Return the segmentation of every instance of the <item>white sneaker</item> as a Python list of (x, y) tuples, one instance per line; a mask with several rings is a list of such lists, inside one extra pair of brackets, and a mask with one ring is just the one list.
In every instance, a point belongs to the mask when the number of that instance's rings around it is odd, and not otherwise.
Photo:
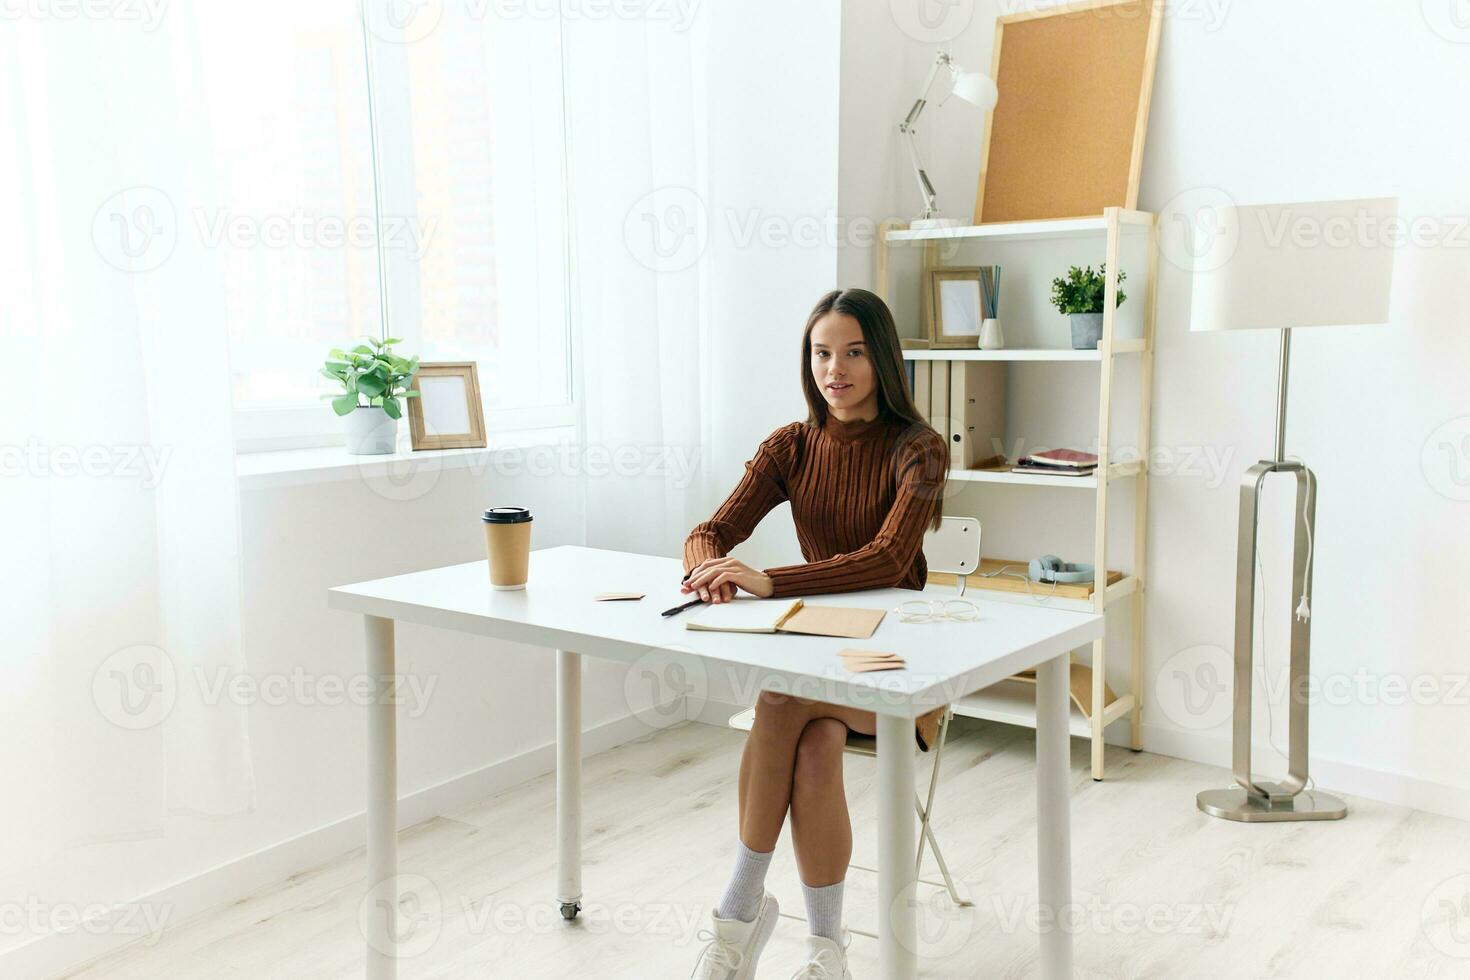
[(846, 948), (851, 944), (851, 937), (845, 927), (842, 932), (844, 941), (841, 945), (827, 938), (811, 935), (807, 936), (807, 962), (792, 976), (791, 980), (852, 980), (852, 975), (847, 966)]
[(723, 919), (711, 914), (712, 930), (700, 930), (696, 938), (707, 940), (691, 974), (693, 980), (753, 980), (756, 962), (774, 930), (779, 912), (779, 906), (774, 896), (767, 892), (763, 897), (755, 919), (749, 923), (734, 919)]

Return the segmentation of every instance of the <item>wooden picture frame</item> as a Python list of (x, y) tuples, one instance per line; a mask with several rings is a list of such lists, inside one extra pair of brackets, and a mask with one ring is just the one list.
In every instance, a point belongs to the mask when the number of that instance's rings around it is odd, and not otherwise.
[(979, 331), (983, 318), (980, 267), (940, 267), (925, 271), (926, 318), (925, 333), (932, 349), (978, 349)]
[(420, 363), (409, 388), (419, 396), (408, 399), (411, 445), (413, 451), (487, 447), (485, 420), (480, 394), (476, 361)]
[(973, 223), (1099, 217), (1108, 206), (1135, 210), (1163, 17), (1160, 0), (1085, 0), (997, 18), (991, 73), (999, 91), (998, 104), (987, 114)]

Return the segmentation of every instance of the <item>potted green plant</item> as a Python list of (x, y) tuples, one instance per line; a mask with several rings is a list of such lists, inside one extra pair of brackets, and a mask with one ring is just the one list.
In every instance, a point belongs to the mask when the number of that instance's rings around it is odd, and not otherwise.
[(348, 453), (361, 455), (393, 453), (396, 447), (397, 423), (402, 416), (403, 406), (399, 400), (418, 396), (419, 392), (409, 390), (409, 385), (418, 367), (418, 357), (404, 359), (392, 351), (392, 347), (402, 341), (398, 338), (380, 339), (368, 336), (366, 342), (348, 350), (332, 349), (321, 373), (342, 386), (342, 393), (322, 396), (330, 399), (333, 410), (344, 419)]
[[(1065, 279), (1057, 278), (1052, 281), (1051, 302), (1061, 313), (1070, 317), (1073, 349), (1096, 349), (1102, 335), (1106, 280), (1106, 266), (1104, 262), (1095, 273), (1089, 265), (1085, 270), (1072, 265)], [(1116, 306), (1121, 306), (1127, 298), (1121, 287), (1127, 273), (1119, 270)]]

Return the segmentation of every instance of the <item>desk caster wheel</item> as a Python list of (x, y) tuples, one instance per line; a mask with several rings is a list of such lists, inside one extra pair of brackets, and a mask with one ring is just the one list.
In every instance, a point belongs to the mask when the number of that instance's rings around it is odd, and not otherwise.
[(560, 905), (560, 911), (561, 917), (565, 920), (571, 920), (575, 918), (581, 909), (580, 902), (562, 902)]

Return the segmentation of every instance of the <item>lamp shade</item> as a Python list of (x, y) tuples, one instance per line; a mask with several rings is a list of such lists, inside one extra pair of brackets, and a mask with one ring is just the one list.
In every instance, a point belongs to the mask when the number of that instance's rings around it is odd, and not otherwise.
[(960, 71), (956, 73), (952, 90), (953, 95), (986, 111), (994, 107), (998, 99), (998, 90), (994, 81), (988, 76), (980, 72)]
[(1388, 321), (1396, 237), (1403, 237), (1396, 198), (1223, 207), (1214, 210), (1214, 227), (1195, 227), (1196, 236), (1208, 235), (1208, 252), (1195, 258), (1191, 330), (1277, 329), (1316, 326), (1384, 324)]

